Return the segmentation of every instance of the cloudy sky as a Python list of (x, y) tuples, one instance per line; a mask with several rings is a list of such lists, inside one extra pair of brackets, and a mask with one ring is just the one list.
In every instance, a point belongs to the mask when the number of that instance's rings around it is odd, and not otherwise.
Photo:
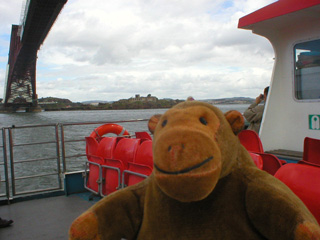
[[(239, 18), (275, 1), (275, 0), (120, 0), (69, 0), (66, 4), (38, 53), (37, 70), (37, 89), (38, 97), (51, 97), (67, 98), (75, 102), (90, 100), (104, 100), (109, 101), (133, 97), (136, 93), (145, 96), (149, 94), (161, 98), (185, 99), (190, 95), (197, 99), (206, 99), (242, 96), (255, 98), (270, 82), (274, 54), (271, 45), (265, 38), (252, 34), (251, 31), (236, 29)], [(22, 0), (0, 1), (0, 98), (3, 98), (3, 91), (12, 24), (19, 24), (22, 5)]]

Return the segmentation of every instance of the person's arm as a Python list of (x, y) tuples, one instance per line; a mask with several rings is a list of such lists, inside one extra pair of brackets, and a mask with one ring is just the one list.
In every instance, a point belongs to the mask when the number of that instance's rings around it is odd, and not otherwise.
[(263, 94), (260, 94), (255, 100), (255, 102), (249, 106), (247, 110), (243, 114), (247, 121), (251, 123), (252, 122), (257, 122), (261, 121), (262, 117), (263, 111), (264, 106), (259, 106), (259, 103), (261, 103)]

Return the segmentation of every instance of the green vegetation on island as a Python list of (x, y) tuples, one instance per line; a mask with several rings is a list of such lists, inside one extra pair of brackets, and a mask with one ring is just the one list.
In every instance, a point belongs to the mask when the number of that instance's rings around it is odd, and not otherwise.
[[(151, 109), (166, 108), (170, 108), (178, 103), (182, 102), (185, 100), (177, 99), (173, 99), (167, 98), (163, 99), (159, 99), (155, 97), (150, 94), (145, 97), (142, 97), (138, 94), (128, 99), (121, 99), (117, 101), (111, 102), (99, 100), (82, 102), (73, 102), (67, 99), (52, 97), (39, 98), (38, 103), (41, 108), (46, 111), (60, 111), (67, 110), (65, 111), (76, 110), (107, 110), (130, 109)], [(234, 97), (232, 98), (210, 99), (199, 100), (205, 102), (215, 105), (216, 104), (251, 104), (254, 100), (253, 98), (241, 97)], [(0, 109), (3, 104), (3, 99), (0, 98)]]
[(146, 97), (140, 97), (140, 95), (137, 95), (133, 98), (126, 99), (122, 99), (118, 101), (112, 102), (96, 101), (92, 101), (87, 103), (73, 102), (67, 99), (61, 99), (52, 97), (42, 98), (38, 99), (38, 102), (42, 109), (46, 111), (50, 111), (73, 110), (107, 110), (130, 109), (148, 109), (165, 108), (169, 108), (184, 100), (163, 99), (159, 99), (150, 95)]

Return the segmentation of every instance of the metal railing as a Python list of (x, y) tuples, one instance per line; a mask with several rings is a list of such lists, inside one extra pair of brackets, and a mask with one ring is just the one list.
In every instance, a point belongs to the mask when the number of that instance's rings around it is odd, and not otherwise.
[(0, 162), (0, 166), (3, 166), (4, 178), (6, 180), (2, 180), (0, 175), (0, 186), (3, 181), (5, 184), (5, 195), (1, 194), (0, 193), (0, 197), (4, 197), (5, 196), (8, 201), (10, 197), (9, 194), (9, 183), (8, 178), (9, 180), (8, 173), (8, 168), (7, 151), (6, 137), (6, 133), (5, 129), (1, 129), (2, 143), (0, 146), (3, 152), (3, 160), (4, 161)]
[(96, 126), (108, 123), (116, 123), (120, 124), (147, 121), (146, 119), (106, 122), (63, 123), (36, 125), (16, 126), (1, 128), (0, 145), (0, 152), (2, 149), (2, 160), (0, 154), (0, 172), (1, 178), (0, 185), (0, 199), (7, 199), (8, 201), (20, 195), (27, 196), (37, 193), (63, 190), (63, 182), (64, 174), (81, 170), (84, 171), (86, 159), (85, 148), (85, 136), (88, 136)]
[[(57, 190), (62, 188), (62, 183), (60, 177), (60, 172), (61, 174), (60, 167), (59, 139), (58, 130), (58, 125), (34, 125), (32, 126), (24, 126), (18, 127), (8, 128), (9, 136), (8, 140), (9, 140), (10, 164), (11, 170), (12, 194), (13, 196), (20, 195), (27, 193), (46, 191), (53, 190)], [(55, 138), (50, 141), (41, 141), (22, 143), (14, 143), (13, 132), (18, 130), (25, 129), (30, 127), (34, 129), (35, 128), (44, 128), (53, 127), (55, 132)], [(55, 144), (56, 154), (52, 157), (48, 157), (31, 159), (15, 160), (14, 155), (14, 149), (18, 148), (23, 147), (39, 146), (39, 151), (42, 145), (46, 145), (48, 144)], [(36, 174), (32, 175), (26, 175), (19, 177), (15, 177), (15, 169), (17, 164), (32, 163), (45, 161), (49, 161), (54, 159), (56, 162), (56, 171), (47, 173)], [(58, 186), (51, 188), (47, 188), (38, 190), (20, 191), (20, 192), (16, 190), (16, 181), (26, 180), (27, 179), (38, 178), (46, 176), (50, 176), (51, 175), (57, 175)]]

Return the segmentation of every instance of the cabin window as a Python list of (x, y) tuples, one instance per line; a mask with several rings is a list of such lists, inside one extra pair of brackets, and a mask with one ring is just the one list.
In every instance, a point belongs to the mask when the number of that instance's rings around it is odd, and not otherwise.
[(295, 45), (294, 49), (295, 57), (295, 97), (299, 100), (311, 100), (320, 99), (320, 39), (318, 40), (311, 41), (300, 43)]

